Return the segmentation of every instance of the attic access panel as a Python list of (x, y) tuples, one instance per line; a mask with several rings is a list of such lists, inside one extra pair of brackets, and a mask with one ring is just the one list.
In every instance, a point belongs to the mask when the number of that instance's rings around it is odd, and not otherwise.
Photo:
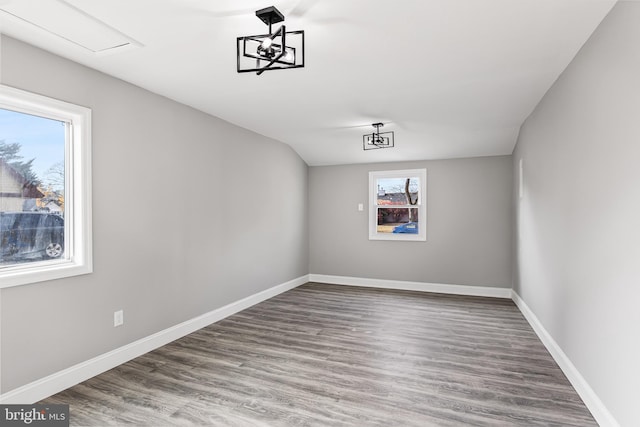
[(94, 53), (103, 53), (117, 48), (132, 47), (138, 47), (142, 45), (130, 37), (68, 2), (63, 0), (11, 0), (0, 3), (0, 18), (12, 20), (21, 24), (31, 25), (56, 37), (72, 43)]

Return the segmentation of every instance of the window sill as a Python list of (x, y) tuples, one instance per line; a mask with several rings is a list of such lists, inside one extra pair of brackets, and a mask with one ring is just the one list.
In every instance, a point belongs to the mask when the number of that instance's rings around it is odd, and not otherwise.
[(0, 273), (0, 289), (29, 284), (70, 277), (92, 273), (93, 269), (91, 263), (81, 263), (68, 260), (62, 260), (58, 261), (46, 261), (39, 263), (33, 263), (23, 266), (14, 266), (3, 269)]

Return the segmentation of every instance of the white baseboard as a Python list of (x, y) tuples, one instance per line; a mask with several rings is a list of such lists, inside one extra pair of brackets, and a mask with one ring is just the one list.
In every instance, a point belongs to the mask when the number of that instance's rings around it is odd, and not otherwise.
[(501, 298), (511, 299), (511, 288), (486, 287), (463, 285), (416, 282), (391, 280), (375, 279), (328, 275), (314, 274), (309, 274), (309, 281), (314, 282), (332, 284), (392, 289), (418, 291), (449, 294), (472, 296), (477, 296)]
[(310, 277), (306, 275), (282, 284), (273, 287), (197, 317), (166, 329), (106, 353), (0, 395), (0, 404), (32, 404), (133, 359), (240, 311), (308, 282)]
[(620, 427), (618, 423), (563, 351), (542, 325), (536, 316), (516, 292), (506, 288), (426, 283), (313, 274), (309, 274), (273, 287), (169, 328), (114, 350), (0, 395), (0, 404), (32, 404), (144, 354), (256, 304), (308, 282), (315, 282), (332, 284), (464, 295), (504, 298), (511, 298), (515, 303), (582, 399), (598, 423), (603, 427)]
[(574, 365), (568, 357), (544, 327), (537, 317), (518, 294), (512, 290), (512, 299), (561, 369), (567, 378), (601, 427), (619, 427), (619, 424)]

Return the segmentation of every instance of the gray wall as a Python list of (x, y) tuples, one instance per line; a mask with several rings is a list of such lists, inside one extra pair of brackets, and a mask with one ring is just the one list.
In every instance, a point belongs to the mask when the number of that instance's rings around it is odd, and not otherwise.
[(621, 425), (637, 427), (639, 419), (640, 379), (640, 227), (640, 48), (640, 2), (619, 2), (524, 124), (513, 160), (515, 169), (521, 157), (524, 165), (524, 198), (516, 199), (517, 249), (514, 287)]
[[(108, 76), (3, 36), (1, 54), (1, 83), (90, 107), (93, 112), (93, 184), (94, 274), (1, 290), (1, 390), (5, 392), (242, 298), (308, 273), (307, 166), (289, 147)], [(124, 308), (125, 326), (113, 328), (113, 311)]]
[[(367, 278), (479, 286), (511, 287), (511, 197), (512, 181), (511, 156), (398, 163), (311, 167), (309, 175), (310, 213), (310, 273)], [(374, 170), (389, 170), (427, 168), (427, 242), (368, 241), (368, 172)], [(363, 213), (357, 210), (358, 202), (366, 205)]]

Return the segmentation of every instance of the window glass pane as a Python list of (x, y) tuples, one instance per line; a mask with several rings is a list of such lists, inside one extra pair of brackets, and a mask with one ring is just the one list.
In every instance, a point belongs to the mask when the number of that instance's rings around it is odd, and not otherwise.
[(407, 234), (418, 234), (418, 208), (377, 208), (377, 232), (380, 233)]
[(406, 169), (408, 170), (369, 171), (369, 240), (405, 241), (426, 241), (426, 228), (427, 223), (426, 214), (426, 186), (427, 180), (426, 169)]
[(381, 178), (377, 179), (377, 196), (376, 205), (415, 205), (419, 197), (419, 191), (420, 185), (418, 177), (404, 177), (402, 178)]
[(30, 262), (66, 258), (64, 250), (65, 184), (65, 151), (67, 135), (67, 126), (65, 122), (4, 109), (0, 110), (0, 268)]

